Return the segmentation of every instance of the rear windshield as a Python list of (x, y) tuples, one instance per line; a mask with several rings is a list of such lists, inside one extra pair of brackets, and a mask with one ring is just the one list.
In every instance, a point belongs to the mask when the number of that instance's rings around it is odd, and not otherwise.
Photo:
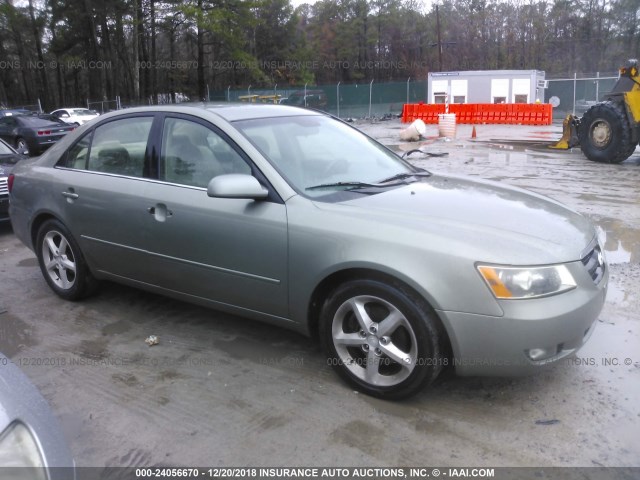
[(32, 117), (26, 116), (17, 117), (21, 124), (28, 127), (37, 127), (35, 128), (50, 126), (56, 126), (61, 124), (57, 119), (55, 120), (47, 118)]

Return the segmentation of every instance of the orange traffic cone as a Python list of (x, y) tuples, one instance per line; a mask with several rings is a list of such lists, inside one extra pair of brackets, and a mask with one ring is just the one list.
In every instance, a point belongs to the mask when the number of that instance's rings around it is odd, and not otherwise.
[(471, 139), (475, 139), (477, 136), (476, 132), (476, 128), (474, 125), (472, 131)]

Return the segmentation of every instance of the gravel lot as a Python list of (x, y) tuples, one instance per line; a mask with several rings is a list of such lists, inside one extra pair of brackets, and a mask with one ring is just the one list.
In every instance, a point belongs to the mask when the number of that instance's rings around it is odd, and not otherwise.
[[(0, 271), (3, 277), (0, 304), (0, 350), (19, 364), (51, 404), (61, 423), (79, 466), (418, 466), (640, 466), (640, 201), (640, 151), (619, 166), (589, 163), (580, 153), (549, 150), (545, 145), (560, 136), (561, 127), (477, 126), (475, 140), (470, 126), (459, 125), (456, 141), (437, 139), (437, 127), (429, 125), (425, 141), (408, 144), (399, 142), (400, 122), (392, 120), (375, 123), (360, 122), (357, 126), (397, 151), (423, 150), (408, 157), (413, 163), (433, 171), (462, 173), (512, 184), (555, 198), (593, 219), (605, 231), (607, 256), (611, 264), (611, 288), (596, 331), (578, 357), (543, 374), (521, 379), (459, 378), (448, 376), (417, 397), (399, 404), (372, 399), (347, 388), (330, 369), (317, 345), (297, 334), (108, 283), (96, 297), (74, 304), (59, 299), (50, 291), (40, 273), (35, 256), (16, 239), (8, 225), (0, 226)], [(152, 333), (160, 338), (160, 344), (149, 348), (143, 340)], [(437, 158), (426, 154), (448, 154)]]

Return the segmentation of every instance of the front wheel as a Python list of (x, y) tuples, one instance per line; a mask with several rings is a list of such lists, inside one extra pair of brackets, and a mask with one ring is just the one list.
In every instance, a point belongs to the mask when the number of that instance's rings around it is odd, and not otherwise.
[(85, 297), (93, 292), (96, 282), (88, 268), (80, 249), (75, 240), (65, 226), (57, 220), (48, 220), (39, 228), (36, 245), (36, 251), (40, 267), (44, 277), (51, 289), (58, 295), (67, 300), (77, 300)]
[(400, 284), (389, 284), (374, 280), (355, 280), (344, 284), (334, 291), (324, 303), (320, 318), (320, 337), (331, 365), (341, 377), (356, 388), (372, 396), (393, 399), (405, 398), (419, 392), (436, 378), (447, 361), (441, 346), (443, 335), (435, 314), (428, 304)]
[(635, 143), (632, 139), (632, 132), (623, 106), (616, 102), (608, 101), (593, 106), (586, 112), (580, 121), (579, 139), (582, 152), (589, 160), (606, 163), (619, 163), (627, 159), (635, 151)]

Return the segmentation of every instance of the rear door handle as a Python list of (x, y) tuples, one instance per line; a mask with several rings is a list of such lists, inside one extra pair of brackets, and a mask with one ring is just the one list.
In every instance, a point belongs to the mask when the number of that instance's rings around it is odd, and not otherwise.
[(63, 197), (67, 198), (67, 201), (71, 202), (79, 198), (79, 194), (75, 193), (74, 189), (70, 187), (69, 189), (68, 187), (68, 191), (63, 191), (62, 194)]

